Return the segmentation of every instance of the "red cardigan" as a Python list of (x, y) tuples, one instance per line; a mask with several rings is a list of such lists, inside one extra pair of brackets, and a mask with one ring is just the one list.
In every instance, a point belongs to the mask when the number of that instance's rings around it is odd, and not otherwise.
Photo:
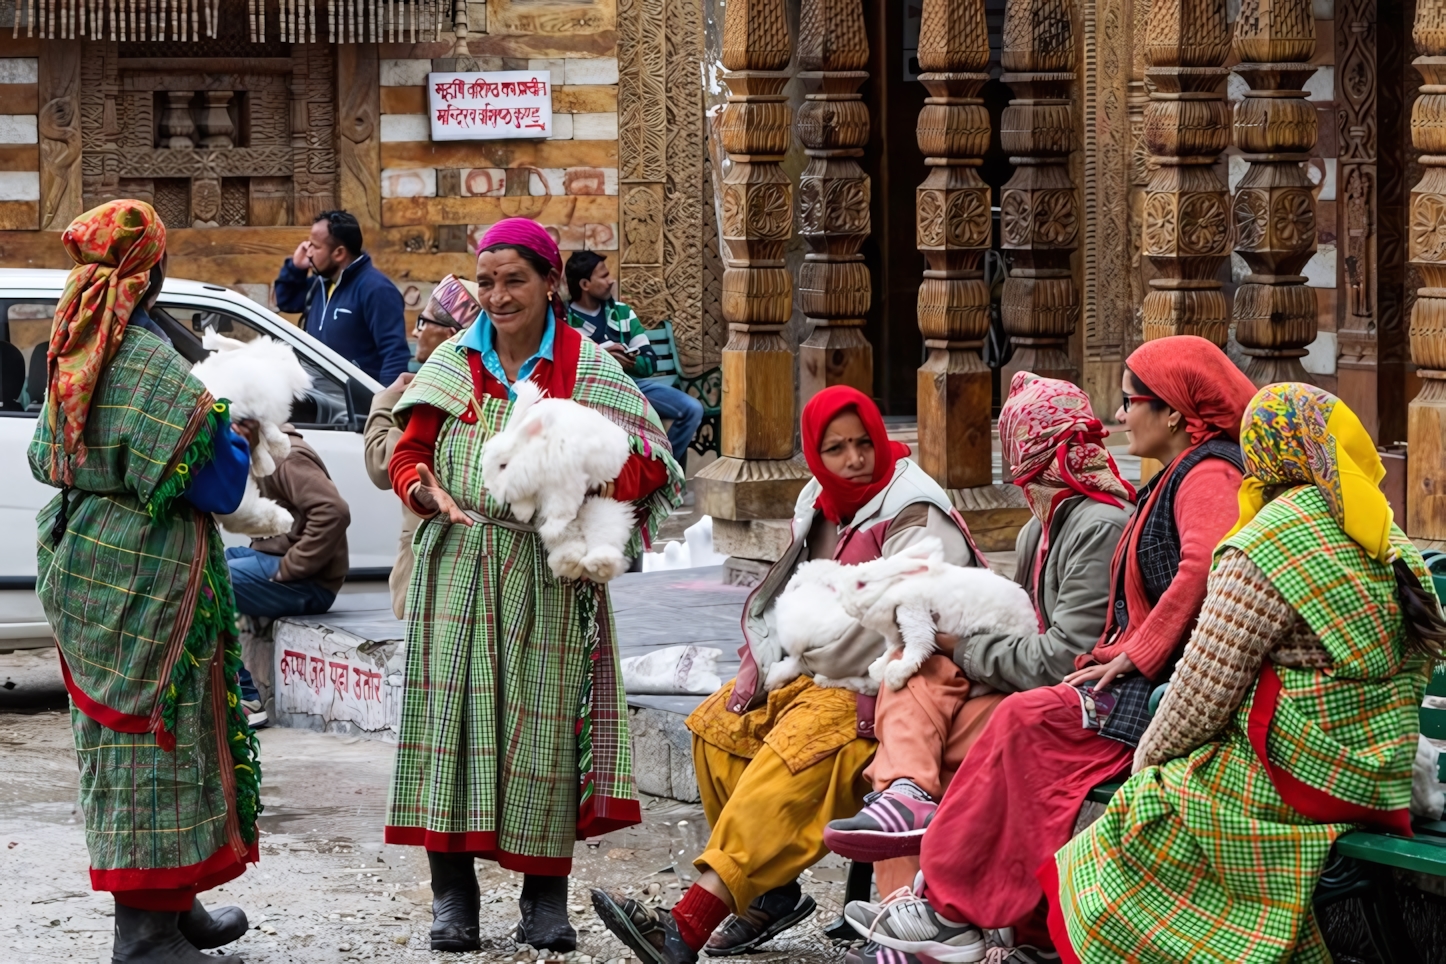
[[(1223, 458), (1207, 458), (1192, 468), (1178, 486), (1174, 504), (1176, 526), (1180, 536), (1181, 552), (1178, 573), (1155, 605), (1150, 608), (1138, 567), (1126, 563), (1126, 601), (1130, 616), (1130, 626), (1116, 641), (1107, 645), (1102, 641), (1091, 653), (1077, 658), (1077, 668), (1096, 662), (1105, 663), (1126, 652), (1139, 672), (1156, 681), (1173, 654), (1186, 642), (1202, 606), (1215, 548), (1232, 527), (1239, 516), (1238, 492), (1242, 482), (1242, 473)], [(1130, 534), (1127, 529), (1123, 539), (1128, 542)], [(1139, 516), (1148, 510), (1141, 506)]]
[[(419, 404), (412, 409), (408, 423), (393, 452), (387, 469), (395, 492), (412, 511), (425, 518), (435, 513), (420, 506), (411, 496), (413, 488), (420, 481), (417, 469), (419, 462), (435, 473), (435, 447), (441, 428), (447, 417), (445, 413), (431, 405)], [(560, 325), (555, 343), (555, 360), (541, 359), (531, 377), (555, 397), (570, 397), (575, 375), (579, 336), (570, 326)], [(663, 461), (633, 453), (628, 459), (614, 484), (614, 497), (619, 501), (635, 501), (645, 498), (668, 481), (668, 473)], [(508, 389), (484, 369), (479, 352), (467, 350), (476, 397), (508, 398)], [(477, 417), (469, 411), (461, 419), (470, 423)]]

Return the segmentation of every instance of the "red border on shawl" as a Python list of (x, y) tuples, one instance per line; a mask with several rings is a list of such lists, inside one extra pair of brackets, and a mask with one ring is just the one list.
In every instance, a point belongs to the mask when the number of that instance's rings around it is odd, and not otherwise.
[(1283, 801), (1305, 817), (1320, 823), (1352, 823), (1367, 824), (1404, 837), (1413, 837), (1409, 808), (1387, 811), (1365, 807), (1336, 798), (1298, 779), (1269, 760), (1267, 750), (1267, 737), (1283, 687), (1273, 664), (1267, 660), (1262, 669), (1247, 724), (1247, 736), (1257, 756)]
[(384, 842), (389, 844), (422, 847), (429, 851), (445, 853), (464, 853), (475, 857), (494, 861), (505, 869), (516, 872), (553, 876), (565, 876), (571, 873), (572, 857), (558, 858), (537, 857), (515, 854), (497, 849), (495, 832), (444, 833), (427, 830), (419, 827), (402, 827), (387, 825), (384, 832)]
[(238, 859), (228, 841), (203, 861), (185, 867), (146, 869), (124, 868), (106, 870), (90, 869), (92, 888), (98, 891), (181, 890), (205, 891), (240, 876), (244, 871), (246, 864), (259, 862), (259, 852), (255, 841), (251, 844), (244, 859)]
[(1047, 929), (1063, 964), (1082, 964), (1072, 945), (1062, 913), (1062, 906), (1059, 895), (1060, 886), (1056, 858), (1052, 856), (1040, 865), (1035, 876), (1043, 888), (1048, 906), (1047, 919)]
[(149, 715), (144, 717), (120, 712), (100, 704), (85, 693), (74, 680), (70, 672), (64, 655), (57, 645), (57, 651), (64, 681), (67, 691), (79, 710), (88, 717), (107, 728), (118, 732), (134, 734), (143, 734), (151, 731), (151, 720)]

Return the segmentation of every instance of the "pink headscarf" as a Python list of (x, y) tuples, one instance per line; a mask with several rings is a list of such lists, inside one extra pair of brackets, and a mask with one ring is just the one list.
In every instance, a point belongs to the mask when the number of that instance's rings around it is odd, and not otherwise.
[(564, 264), (557, 244), (544, 228), (531, 219), (519, 217), (503, 219), (486, 231), (478, 246), (479, 253), (492, 245), (501, 244), (519, 245), (528, 248), (549, 261), (554, 269), (561, 272)]
[(1087, 395), (1074, 384), (1021, 371), (1014, 374), (1007, 399), (999, 412), (999, 432), (1002, 457), (1007, 461), (1015, 484), (1021, 488), (1031, 509), (1047, 531), (1055, 508), (1063, 500), (1077, 494), (1118, 507), (1136, 498), (1135, 489), (1122, 477), (1103, 441), (1108, 434), (1094, 414)]

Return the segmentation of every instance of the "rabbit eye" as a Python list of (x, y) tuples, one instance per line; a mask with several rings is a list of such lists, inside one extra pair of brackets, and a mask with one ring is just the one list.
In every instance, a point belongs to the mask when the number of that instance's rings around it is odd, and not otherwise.
[(866, 587), (866, 583), (862, 581), (856, 581), (856, 589), (861, 590)]

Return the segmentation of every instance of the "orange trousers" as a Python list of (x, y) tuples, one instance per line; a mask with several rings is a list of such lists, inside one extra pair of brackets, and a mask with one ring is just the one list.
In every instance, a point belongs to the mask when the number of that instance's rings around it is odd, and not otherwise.
[[(899, 778), (910, 778), (937, 801), (943, 798), (943, 793), (1004, 695), (995, 693), (970, 697), (971, 683), (948, 656), (936, 654), (930, 657), (902, 689), (893, 692), (886, 684), (880, 688), (875, 709), (875, 733), (878, 743), (874, 759), (864, 774), (875, 790), (882, 790)], [(920, 865), (918, 856), (877, 862), (874, 869), (876, 885), (881, 897), (912, 883)]]

